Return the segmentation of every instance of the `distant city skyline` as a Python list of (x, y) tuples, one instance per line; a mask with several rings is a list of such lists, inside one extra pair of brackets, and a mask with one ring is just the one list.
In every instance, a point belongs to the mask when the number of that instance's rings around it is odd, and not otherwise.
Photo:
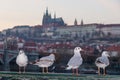
[(43, 14), (45, 13), (47, 6), (48, 8), (48, 10), (52, 17), (54, 17), (54, 13), (56, 13), (56, 17), (62, 17), (66, 24), (70, 25), (74, 24), (75, 17), (76, 18), (79, 25), (81, 21), (83, 18), (84, 23), (98, 23), (111, 24), (120, 23), (120, 0), (0, 0), (0, 30), (1, 32), (4, 28), (5, 29), (11, 28), (18, 25), (28, 25), (32, 26), (37, 25), (41, 25), (42, 23)]

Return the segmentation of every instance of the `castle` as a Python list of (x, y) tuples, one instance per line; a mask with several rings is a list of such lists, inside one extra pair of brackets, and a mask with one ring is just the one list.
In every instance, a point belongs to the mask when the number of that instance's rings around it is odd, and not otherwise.
[(56, 14), (54, 14), (54, 18), (51, 17), (51, 14), (48, 13), (48, 8), (47, 8), (45, 13), (44, 13), (42, 22), (42, 26), (47, 27), (49, 27), (54, 26), (52, 27), (56, 26), (54, 27), (65, 26), (66, 25), (63, 20), (62, 17), (56, 18)]

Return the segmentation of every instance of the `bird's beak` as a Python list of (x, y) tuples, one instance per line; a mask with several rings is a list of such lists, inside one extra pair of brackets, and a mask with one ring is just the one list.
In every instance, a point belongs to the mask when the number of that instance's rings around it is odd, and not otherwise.
[(108, 55), (109, 58), (111, 56), (109, 52)]
[(84, 50), (82, 48), (80, 52), (84, 52)]
[(82, 48), (81, 51), (84, 51)]

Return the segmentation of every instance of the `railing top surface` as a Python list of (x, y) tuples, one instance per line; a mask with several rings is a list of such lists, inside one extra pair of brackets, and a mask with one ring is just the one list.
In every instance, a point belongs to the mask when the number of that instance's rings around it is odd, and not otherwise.
[(49, 78), (47, 79), (51, 78), (54, 79), (52, 78), (57, 78), (57, 80), (64, 79), (68, 80), (67, 79), (73, 80), (71, 79), (77, 79), (88, 80), (86, 79), (91, 80), (91, 79), (94, 80), (94, 79), (97, 80), (95, 79), (106, 80), (119, 80), (120, 78), (120, 76), (118, 75), (111, 75), (101, 76), (103, 75), (99, 76), (96, 74), (82, 74), (75, 76), (77, 75), (73, 75), (70, 73), (45, 73), (35, 72), (31, 72), (21, 73), (21, 74), (17, 72), (9, 72), (5, 71), (7, 72), (3, 71), (0, 71), (0, 77), (8, 77), (21, 78), (21, 77), (24, 78), (22, 77), (27, 78)]

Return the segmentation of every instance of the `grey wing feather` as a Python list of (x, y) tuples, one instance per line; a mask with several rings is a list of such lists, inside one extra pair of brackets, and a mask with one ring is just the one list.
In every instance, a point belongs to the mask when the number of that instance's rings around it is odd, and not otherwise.
[(68, 63), (67, 65), (70, 65), (77, 66), (82, 64), (82, 58), (78, 57), (74, 58), (76, 57), (72, 57)]
[(53, 61), (53, 57), (47, 56), (40, 58), (40, 60), (49, 60)]
[(99, 62), (103, 64), (109, 65), (109, 61), (108, 58), (102, 57), (100, 57), (96, 59), (96, 62)]

